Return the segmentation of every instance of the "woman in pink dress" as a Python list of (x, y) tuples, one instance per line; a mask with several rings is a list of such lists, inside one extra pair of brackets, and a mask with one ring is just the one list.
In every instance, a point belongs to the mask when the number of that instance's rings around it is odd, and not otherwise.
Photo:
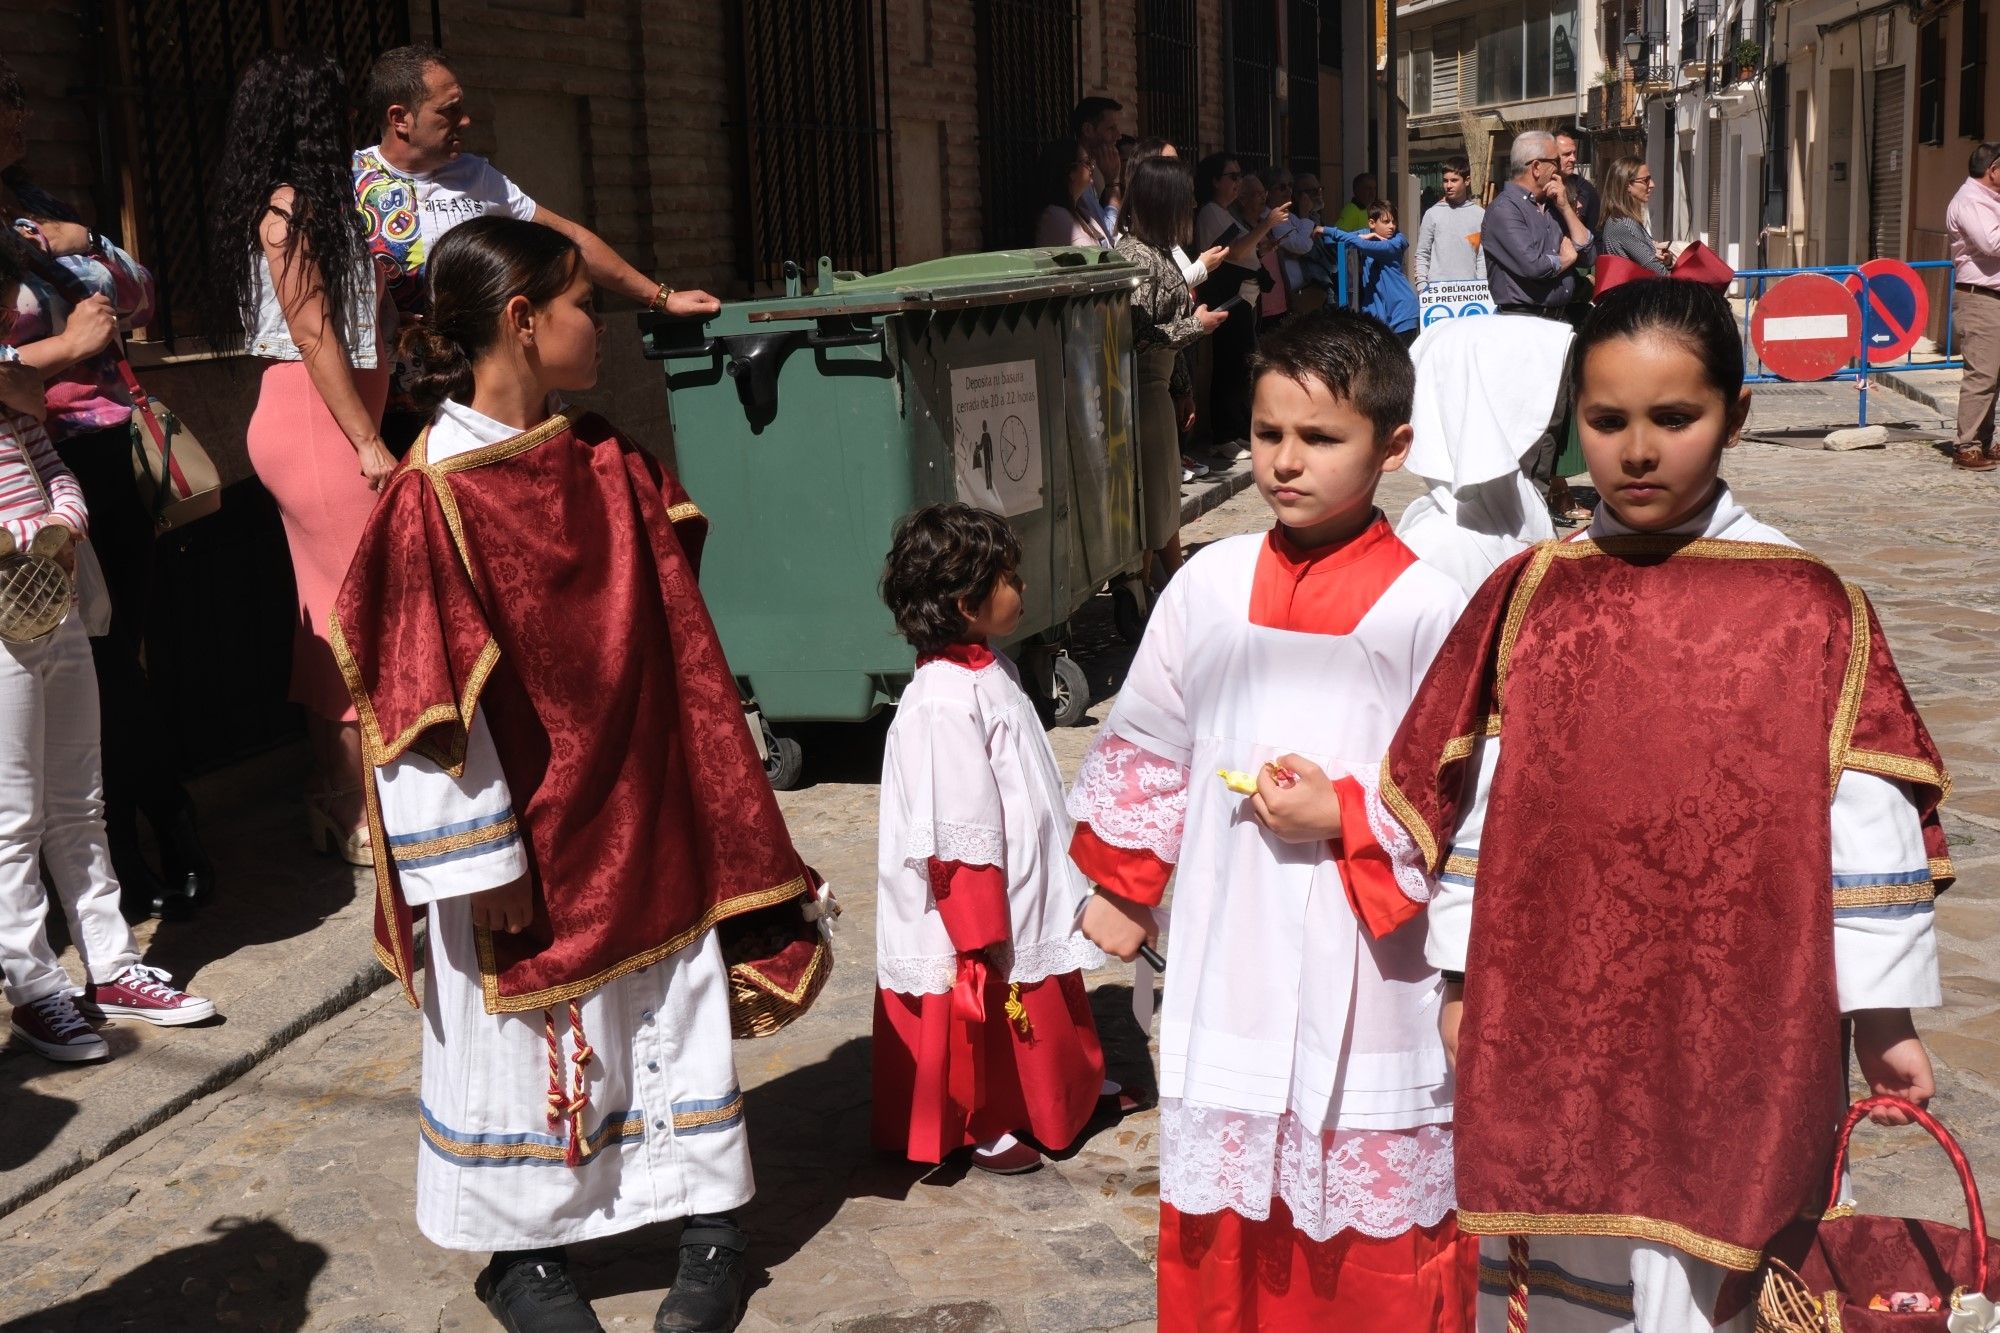
[(290, 696), (306, 710), (318, 788), (307, 795), (308, 818), (315, 847), (359, 865), (371, 864), (361, 796), (361, 745), (356, 715), (328, 639), (328, 616), (377, 494), (398, 465), (378, 433), (389, 379), (387, 317), (354, 204), (346, 93), (339, 67), (326, 56), (278, 50), (262, 57), (243, 76), (232, 109), (218, 222), (222, 267), (247, 351), (267, 361), (247, 437), (250, 462), (281, 510), (300, 599)]

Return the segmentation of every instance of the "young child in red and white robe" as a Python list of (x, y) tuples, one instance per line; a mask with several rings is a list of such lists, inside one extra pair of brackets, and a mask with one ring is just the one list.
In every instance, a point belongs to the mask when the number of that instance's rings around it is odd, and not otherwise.
[[(1474, 1255), (1453, 1220), (1452, 1082), (1437, 1030), (1443, 983), (1424, 958), (1424, 927), (1369, 826), (1366, 795), (1401, 716), (1466, 600), (1452, 579), (1418, 562), (1375, 507), (1376, 486), (1408, 453), (1414, 370), (1398, 339), (1370, 317), (1334, 310), (1297, 320), (1260, 347), (1255, 362), (1251, 467), (1277, 522), (1271, 532), (1219, 541), (1189, 561), (1157, 604), (1131, 672), (1071, 794), (1074, 860), (1099, 887), (1084, 914), (1085, 934), (1126, 960), (1158, 929), (1152, 912), (1177, 872), (1160, 1034), (1161, 1210), (1158, 1317), (1161, 1330), (1340, 1330), (1351, 1333), (1470, 1329)], [(1372, 940), (1364, 920), (1389, 933)]]
[(1011, 662), (987, 645), (1014, 632), (1022, 615), (1019, 544), (1003, 517), (962, 504), (939, 504), (912, 513), (898, 528), (883, 580), (883, 597), (920, 659), (887, 736), (882, 776), (878, 860), (878, 989), (874, 1044), (874, 1136), (877, 1146), (928, 1163), (970, 1146), (974, 1165), (1003, 1175), (1036, 1169), (1042, 1156), (1021, 1134), (1053, 1150), (1070, 1145), (1116, 1086), (1105, 1083), (1103, 1059), (1081, 976), (1104, 958), (1075, 928), (1075, 913), (1087, 890), (1068, 861), (1062, 781), (1042, 726)]

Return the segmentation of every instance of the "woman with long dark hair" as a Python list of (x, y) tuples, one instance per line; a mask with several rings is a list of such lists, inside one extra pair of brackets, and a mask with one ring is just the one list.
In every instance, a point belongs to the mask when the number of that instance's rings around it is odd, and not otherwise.
[(1093, 181), (1094, 159), (1075, 138), (1063, 138), (1046, 146), (1038, 162), (1037, 216), (1033, 243), (1038, 247), (1089, 246), (1109, 248), (1112, 243), (1101, 220), (1090, 215), (1080, 202)]
[(1180, 460), (1178, 399), (1189, 397), (1192, 387), (1177, 353), (1222, 325), (1228, 316), (1195, 303), (1174, 252), (1191, 240), (1194, 211), (1193, 185), (1186, 165), (1176, 158), (1157, 156), (1143, 161), (1129, 172), (1117, 252), (1140, 268), (1139, 284), (1132, 301), (1134, 347), (1138, 361), (1137, 413), (1143, 542), (1162, 572), (1169, 575), (1180, 567)]
[[(193, 804), (178, 779), (172, 738), (143, 663), (155, 540), (153, 517), (134, 480), (130, 421), (134, 403), (120, 373), (119, 327), (144, 324), (151, 315), (155, 290), (151, 272), (111, 240), (83, 223), (69, 206), (38, 187), (27, 173), (25, 127), (32, 107), (13, 68), (0, 57), (0, 203), (22, 275), (11, 302), (11, 327), (0, 335), (45, 382), (48, 436), (83, 492), (90, 514), (91, 548), (101, 566), (112, 611), (107, 631), (90, 639), (101, 709), (104, 800), (110, 855), (129, 913), (184, 917), (211, 890), (214, 872), (196, 831)], [(157, 875), (142, 849), (137, 823), (143, 813), (161, 853)]]
[(277, 501), (284, 523), (299, 595), (291, 694), (306, 711), (320, 788), (308, 796), (307, 813), (314, 846), (363, 866), (371, 863), (362, 805), (361, 746), (356, 714), (326, 635), (328, 614), (378, 493), (398, 465), (379, 435), (389, 376), (383, 310), (353, 196), (348, 100), (340, 68), (325, 55), (279, 50), (261, 57), (245, 74), (233, 102), (217, 210), (218, 272), (222, 277), (219, 343), (234, 340), (267, 363), (246, 440), (255, 474)]

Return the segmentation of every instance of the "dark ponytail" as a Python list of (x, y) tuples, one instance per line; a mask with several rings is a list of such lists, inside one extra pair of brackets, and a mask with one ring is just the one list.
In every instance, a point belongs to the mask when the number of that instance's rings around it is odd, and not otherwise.
[(1604, 342), (1656, 333), (1679, 342), (1702, 364), (1707, 380), (1721, 395), (1726, 408), (1734, 406), (1742, 389), (1745, 371), (1741, 337), (1731, 310), (1722, 295), (1708, 286), (1687, 279), (1655, 278), (1622, 283), (1598, 299), (1575, 342), (1571, 364), (1571, 395), (1581, 394), (1587, 355)]
[(432, 253), (425, 271), (430, 310), (424, 321), (404, 328), (399, 338), (399, 355), (408, 368), (404, 384), (416, 406), (428, 416), (448, 397), (465, 402), (472, 392), (473, 362), (500, 338), (499, 320), (508, 301), (522, 295), (537, 309), (550, 303), (570, 285), (582, 265), (582, 254), (568, 237), (542, 224), (486, 215), (451, 229)]

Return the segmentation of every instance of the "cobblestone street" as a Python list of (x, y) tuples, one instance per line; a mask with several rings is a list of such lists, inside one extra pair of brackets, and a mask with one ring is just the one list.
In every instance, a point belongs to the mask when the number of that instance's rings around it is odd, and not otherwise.
[[(249, 1071), (0, 1219), (0, 1330), (485, 1330), (495, 1326), (470, 1291), (484, 1257), (436, 1250), (414, 1228), (411, 1195), (416, 1136), (417, 1017), (386, 988), (302, 1034)], [(763, 1276), (743, 1328), (862, 1333), (1065, 1333), (1150, 1328), (1157, 1193), (1153, 1114), (1095, 1126), (1071, 1155), (1032, 1175), (1001, 1180), (951, 1165), (924, 1173), (868, 1149), (877, 726), (810, 738), (809, 787), (782, 797), (798, 845), (841, 894), (840, 964), (816, 1011), (777, 1038), (737, 1046), (760, 1191), (746, 1216)], [(1850, 452), (1822, 451), (1808, 431), (1853, 424), (1852, 390), (1787, 388), (1759, 400), (1752, 433), (1725, 468), (1742, 501), (1866, 588), (1957, 781), (1945, 818), (1961, 880), (1939, 909), (1947, 1006), (1919, 1017), (1940, 1066), (1940, 1112), (2000, 1190), (2000, 914), (2000, 596), (1992, 577), (2000, 551), (2000, 479), (1955, 472), (1921, 439)], [(644, 1329), (672, 1276), (674, 1228), (657, 1228), (575, 1250), (577, 1279), (608, 1329)], [(1921, 1131), (1863, 1130), (1857, 1184), (1864, 1209), (1963, 1218), (1955, 1180)], [(1112, 966), (1089, 979), (1114, 1078), (1151, 1086), (1145, 1038), (1131, 1017), (1131, 970)], [(286, 986), (285, 949), (250, 975), (210, 950), (188, 983), (249, 1004)], [(92, 1077), (15, 1052), (0, 1059), (7, 1097), (88, 1098), (65, 1081)], [(1103, 716), (1128, 657), (1097, 608), (1079, 642)], [(121, 1059), (190, 1060), (229, 1037), (228, 1025), (113, 1041)], [(1196, 543), (1267, 526), (1268, 512), (1252, 490), (1199, 519), (1185, 534)], [(366, 916), (343, 896), (305, 940), (367, 955)], [(1870, 415), (1934, 433), (1941, 417), (1930, 407), (1881, 393)], [(1058, 758), (1073, 773), (1093, 730), (1089, 725), (1054, 734)], [(1393, 518), (1416, 490), (1397, 475), (1382, 496)]]

